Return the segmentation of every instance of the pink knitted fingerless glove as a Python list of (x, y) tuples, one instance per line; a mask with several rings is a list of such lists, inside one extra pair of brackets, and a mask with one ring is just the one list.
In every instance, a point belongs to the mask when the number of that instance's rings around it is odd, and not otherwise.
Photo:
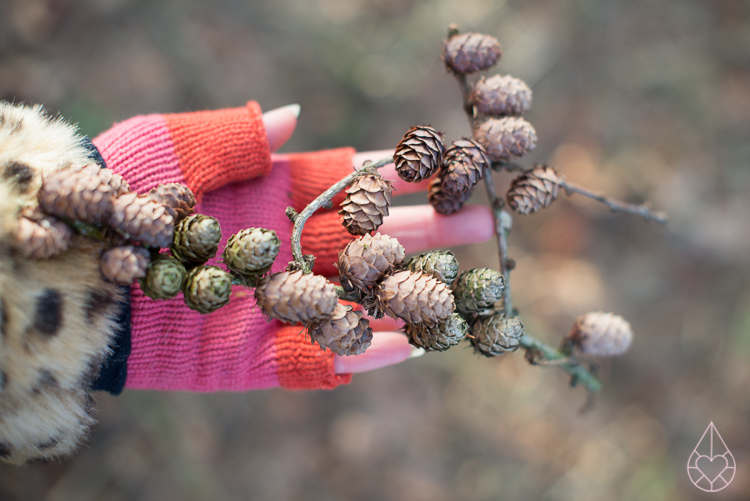
[[(200, 202), (196, 210), (216, 217), (222, 225), (222, 247), (233, 233), (248, 227), (262, 227), (275, 230), (283, 245), (272, 271), (281, 271), (291, 259), (290, 241), (291, 225), (283, 212), (290, 204), (300, 209), (351, 170), (354, 151), (350, 148), (312, 153), (271, 156), (259, 106), (251, 101), (244, 108), (183, 114), (139, 116), (116, 125), (93, 140), (110, 168), (122, 174), (134, 190), (143, 193), (160, 183), (178, 182), (190, 186)], [(252, 291), (234, 286), (230, 303), (216, 312), (204, 316), (187, 308), (181, 298), (154, 301), (144, 296), (138, 286), (131, 287), (131, 354), (128, 360), (126, 388), (203, 391), (256, 389), (278, 386), (293, 389), (333, 388), (350, 380), (352, 375), (335, 375), (332, 354), (307, 341), (302, 326), (289, 326), (274, 320), (268, 323), (256, 306)], [(305, 227), (304, 252), (318, 255), (315, 272), (333, 274), (337, 252), (351, 237), (344, 231), (334, 210), (311, 217)]]

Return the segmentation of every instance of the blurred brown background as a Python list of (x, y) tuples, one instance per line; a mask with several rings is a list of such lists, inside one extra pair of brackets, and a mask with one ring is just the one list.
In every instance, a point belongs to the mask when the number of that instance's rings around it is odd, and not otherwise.
[[(301, 123), (285, 151), (352, 145), (361, 150), (393, 147), (410, 124), (431, 123), (453, 140), (468, 133), (456, 86), (437, 58), (448, 23), (498, 36), (505, 53), (498, 70), (527, 80), (535, 92), (528, 118), (539, 132), (539, 148), (524, 163), (549, 160), (570, 180), (636, 203), (646, 199), (672, 216), (666, 229), (627, 215), (613, 215), (602, 206), (581, 198), (563, 199), (539, 215), (516, 218), (510, 249), (519, 266), (512, 276), (516, 304), (528, 331), (555, 345), (580, 312), (603, 309), (618, 312), (631, 321), (637, 338), (628, 355), (599, 364), (605, 386), (593, 409), (580, 416), (584, 391), (567, 387), (567, 377), (558, 370), (528, 367), (520, 353), (493, 360), (480, 359), (467, 348), (425, 356), (396, 367), (356, 376), (351, 384), (331, 392), (295, 393), (277, 390), (240, 394), (188, 394), (127, 391), (118, 398), (100, 394), (100, 421), (92, 440), (73, 458), (49, 465), (20, 468), (0, 465), (0, 499), (90, 500), (343, 499), (374, 500), (665, 500), (750, 498), (750, 157), (750, 3), (739, 0), (579, 0), (497, 1), (299, 0), (253, 1), (1, 0), (0, 5), (0, 98), (40, 103), (80, 124), (91, 135), (135, 114), (238, 106), (253, 98), (267, 110), (293, 102), (302, 104)], [(738, 462), (737, 475), (729, 488), (713, 496), (699, 492), (687, 479), (686, 461), (709, 422), (713, 421)], [(463, 267), (497, 266), (494, 243), (456, 249)]]

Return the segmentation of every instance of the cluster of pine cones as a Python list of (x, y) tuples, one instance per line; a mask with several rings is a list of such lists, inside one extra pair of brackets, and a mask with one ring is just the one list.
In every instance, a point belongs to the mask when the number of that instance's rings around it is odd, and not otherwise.
[[(296, 271), (279, 272), (264, 279), (254, 292), (258, 305), (267, 316), (293, 324), (304, 323), (313, 342), (340, 355), (354, 355), (362, 353), (370, 345), (372, 334), (365, 312), (377, 319), (385, 315), (405, 321), (405, 331), (411, 343), (428, 351), (443, 351), (459, 343), (468, 333), (470, 320), (472, 332), (469, 336), (479, 352), (491, 357), (515, 349), (523, 332), (520, 322), (515, 318), (509, 320), (491, 309), (501, 299), (504, 283), (501, 274), (485, 269), (469, 270), (458, 277), (458, 262), (452, 252), (434, 251), (419, 255), (405, 262), (405, 251), (397, 239), (378, 233), (372, 235), (368, 233), (353, 240), (340, 252), (337, 264), (341, 286), (348, 297), (356, 298), (365, 307), (363, 312), (339, 301), (335, 286), (323, 277)], [(490, 317), (498, 319), (494, 324), (489, 321)], [(344, 216), (344, 225), (351, 221)]]
[[(159, 185), (146, 194), (131, 192), (127, 182), (119, 175), (94, 163), (84, 167), (73, 167), (57, 171), (46, 176), (38, 193), (38, 205), (22, 210), (19, 220), (16, 247), (25, 256), (35, 259), (47, 259), (66, 251), (76, 230), (106, 243), (101, 259), (101, 273), (109, 282), (126, 286), (138, 280), (145, 295), (155, 299), (173, 298), (182, 291), (186, 305), (202, 313), (210, 313), (229, 302), (233, 278), (245, 284), (257, 283), (270, 268), (279, 251), (280, 242), (274, 231), (258, 228), (248, 228), (231, 237), (223, 253), (223, 261), (230, 271), (203, 264), (216, 255), (221, 238), (220, 223), (213, 217), (195, 213), (196, 200), (189, 188), (177, 183)], [(159, 252), (168, 247), (169, 252)]]
[[(410, 129), (396, 148), (395, 163), (400, 177), (406, 181), (417, 182), (431, 178), (427, 198), (438, 213), (448, 215), (458, 211), (469, 198), (475, 185), (482, 179), (486, 168), (502, 169), (503, 164), (528, 153), (536, 148), (537, 136), (534, 127), (521, 116), (531, 106), (532, 92), (526, 83), (509, 75), (496, 75), (479, 79), (468, 88), (468, 103), (473, 107), (474, 123), (473, 138), (455, 141), (446, 149), (442, 139), (443, 134), (429, 126), (417, 126)], [(450, 37), (443, 46), (443, 59), (450, 72), (462, 76), (489, 69), (498, 62), (502, 54), (499, 42), (492, 36), (475, 33), (466, 33)], [(562, 180), (552, 168), (541, 165), (525, 172), (513, 181), (506, 196), (510, 209), (523, 214), (529, 214), (549, 205), (557, 197)]]

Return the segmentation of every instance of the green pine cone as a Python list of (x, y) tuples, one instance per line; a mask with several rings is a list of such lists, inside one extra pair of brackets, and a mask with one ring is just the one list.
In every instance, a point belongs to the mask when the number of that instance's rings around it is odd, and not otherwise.
[(187, 264), (202, 264), (216, 255), (221, 238), (221, 230), (219, 222), (215, 218), (201, 214), (192, 214), (179, 222), (175, 229), (171, 250), (174, 257)]
[(223, 260), (229, 269), (240, 275), (260, 275), (268, 271), (279, 253), (281, 242), (274, 231), (262, 228), (247, 228), (230, 237), (223, 252)]
[(450, 251), (431, 251), (411, 258), (403, 267), (413, 272), (421, 272), (431, 276), (445, 283), (450, 286), (455, 280), (458, 274), (459, 264), (454, 254)]
[(458, 344), (465, 336), (468, 330), (468, 323), (457, 313), (452, 313), (448, 319), (434, 326), (430, 326), (424, 323), (414, 324), (406, 324), (405, 331), (411, 344), (427, 351), (444, 351)]
[(501, 355), (506, 352), (512, 352), (518, 350), (520, 339), (524, 334), (523, 326), (518, 317), (506, 317), (502, 312), (491, 316), (481, 317), (474, 321), (471, 328), (472, 332), (469, 338), (476, 351), (487, 357), (492, 357)]
[(166, 299), (174, 297), (181, 291), (186, 278), (187, 272), (183, 264), (178, 260), (167, 254), (160, 254), (157, 258), (152, 260), (149, 264), (147, 269), (145, 278), (140, 280), (141, 289), (145, 295), (153, 299)]
[(487, 309), (492, 308), (494, 304), (502, 298), (505, 285), (504, 277), (498, 271), (486, 268), (475, 268), (461, 274), (458, 279), (454, 291), (454, 296), (456, 300), (456, 305), (459, 311), (465, 314), (475, 314)]
[(231, 277), (229, 273), (216, 266), (198, 266), (190, 271), (187, 276), (183, 289), (184, 300), (186, 305), (190, 308), (203, 314), (211, 313), (225, 305), (229, 302), (231, 293)]

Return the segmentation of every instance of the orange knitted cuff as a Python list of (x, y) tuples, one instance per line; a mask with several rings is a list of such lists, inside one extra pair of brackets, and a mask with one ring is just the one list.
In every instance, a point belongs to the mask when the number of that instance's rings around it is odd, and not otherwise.
[(282, 387), (295, 390), (316, 389), (332, 389), (342, 384), (348, 384), (351, 380), (351, 374), (337, 375), (334, 368), (333, 353), (329, 351), (323, 351), (318, 344), (313, 344), (307, 338), (302, 325), (281, 327), (276, 333), (275, 349), (276, 347), (277, 374), (279, 383)]
[[(292, 176), (292, 195), (293, 207), (298, 211), (302, 211), (305, 207), (322, 193), (344, 177), (352, 172), (353, 168), (352, 160), (355, 153), (354, 148), (342, 148), (315, 152), (288, 154)], [(347, 194), (342, 191), (333, 198), (334, 207), (338, 207)]]
[(268, 174), (272, 165), (269, 145), (262, 119), (262, 113), (259, 105), (255, 102), (249, 102), (245, 107), (232, 109), (163, 115), (165, 120), (180, 168), (188, 185), (200, 201), (204, 193), (220, 187), (231, 182), (244, 180)]
[(337, 262), (339, 250), (343, 249), (354, 237), (341, 225), (341, 218), (336, 211), (327, 211), (314, 214), (305, 225), (301, 240), (303, 254), (312, 254), (316, 256), (313, 273), (330, 276), (339, 274), (334, 264)]

